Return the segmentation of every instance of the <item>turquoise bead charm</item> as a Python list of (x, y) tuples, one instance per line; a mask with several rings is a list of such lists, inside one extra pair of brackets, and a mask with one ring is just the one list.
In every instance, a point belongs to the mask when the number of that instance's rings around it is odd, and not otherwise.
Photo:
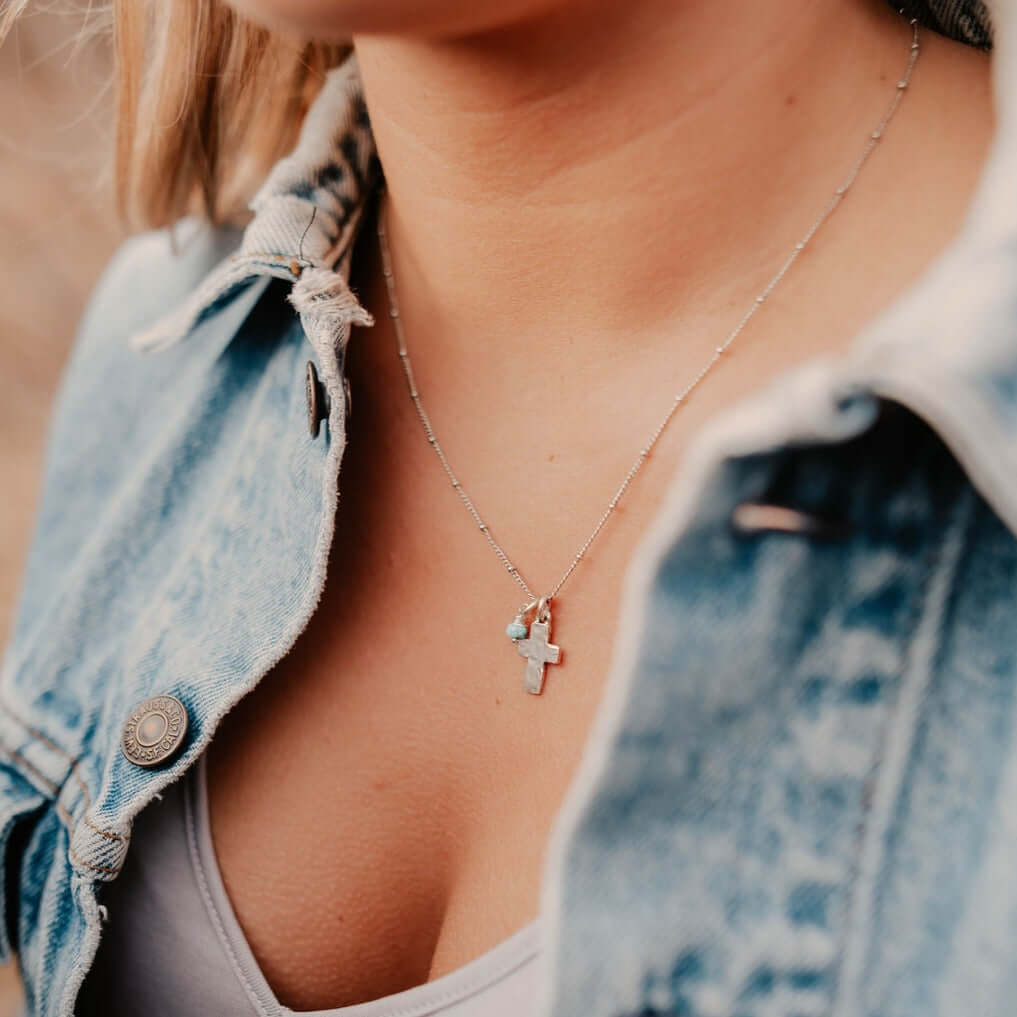
[(506, 635), (513, 640), (517, 640), (526, 638), (528, 634), (528, 626), (518, 617), (506, 626)]

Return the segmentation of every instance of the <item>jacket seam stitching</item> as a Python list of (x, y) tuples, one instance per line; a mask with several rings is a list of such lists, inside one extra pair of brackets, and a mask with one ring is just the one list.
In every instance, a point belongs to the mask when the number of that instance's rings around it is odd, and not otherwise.
[[(5, 701), (3, 705), (4, 710), (32, 737), (42, 742), (65, 759), (70, 765), (70, 773), (74, 778), (81, 790), (86, 804), (86, 810), (91, 808), (92, 800), (89, 790), (79, 770), (79, 758), (74, 757), (44, 733), (29, 724), (10, 707), (9, 703)], [(44, 781), (52, 790), (56, 796), (61, 792), (63, 786), (55, 784), (19, 753), (6, 749), (11, 756), (18, 759)], [(108, 839), (120, 842), (126, 842), (130, 839), (124, 835), (101, 828), (90, 820), (85, 814), (81, 818), (92, 831)]]
[[(54, 808), (69, 837), (73, 837), (74, 827), (74, 818), (58, 799), (61, 787), (45, 775), (32, 763), (18, 751), (0, 741), (0, 749), (31, 772), (51, 790), (54, 795)], [(120, 869), (91, 863), (81, 858), (74, 850), (69, 841), (68, 846), (68, 855), (74, 863), (96, 871), (114, 875), (118, 874)], [(105, 831), (96, 829), (93, 824), (88, 823), (96, 832), (105, 834)]]
[(68, 843), (67, 853), (69, 858), (76, 864), (87, 868), (96, 871), (116, 876), (120, 873), (120, 868), (99, 865), (91, 863), (81, 858), (77, 855), (72, 846)]

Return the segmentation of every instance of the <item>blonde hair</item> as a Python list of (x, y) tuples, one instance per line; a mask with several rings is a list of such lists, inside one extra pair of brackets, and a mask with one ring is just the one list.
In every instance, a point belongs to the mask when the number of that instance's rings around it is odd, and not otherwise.
[[(243, 220), (248, 199), (273, 162), (291, 149), (310, 102), (318, 92), (326, 71), (340, 62), (350, 49), (349, 45), (302, 41), (285, 37), (247, 21), (220, 0), (112, 0), (116, 98), (115, 177), (120, 213), (129, 225), (145, 227), (167, 226), (186, 214), (199, 214), (215, 223)], [(8, 0), (0, 12), (1, 41), (31, 0)]]

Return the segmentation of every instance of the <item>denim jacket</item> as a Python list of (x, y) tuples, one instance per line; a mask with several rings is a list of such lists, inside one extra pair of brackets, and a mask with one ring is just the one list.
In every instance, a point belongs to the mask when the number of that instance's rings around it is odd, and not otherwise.
[[(555, 822), (542, 883), (544, 947), (536, 1015), (566, 1017), (1010, 1017), (1017, 1008), (1017, 3), (1001, 0), (992, 11), (998, 132), (962, 230), (919, 280), (867, 325), (843, 353), (812, 358), (711, 419), (699, 432), (629, 567), (609, 680), (577, 775)], [(162, 232), (130, 239), (112, 261), (84, 317), (53, 417), (40, 512), (0, 685), (0, 833), (4, 862), (0, 953), (18, 955), (30, 1015), (69, 1016), (102, 934), (101, 886), (123, 867), (135, 815), (197, 759), (223, 716), (290, 648), (313, 614), (325, 581), (349, 402), (342, 361), (351, 325), (372, 323), (348, 284), (354, 237), (380, 173), (353, 56), (331, 74), (294, 151), (266, 180), (243, 234), (184, 223), (177, 249)], [(131, 709), (158, 694), (178, 697), (189, 722), (179, 752), (159, 766), (137, 766), (121, 747)], [(916, 6), (922, 20), (976, 46), (989, 44), (987, 11), (978, 0)], [(825, 521), (813, 530), (783, 525), (786, 518)]]

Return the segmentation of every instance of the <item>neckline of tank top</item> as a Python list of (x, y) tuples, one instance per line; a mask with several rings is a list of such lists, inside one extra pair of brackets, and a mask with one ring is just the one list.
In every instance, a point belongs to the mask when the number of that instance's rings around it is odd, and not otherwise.
[(536, 961), (540, 953), (540, 917), (535, 918), (479, 956), (432, 981), (364, 1002), (325, 1010), (295, 1011), (284, 1006), (277, 999), (254, 956), (227, 895), (211, 837), (207, 785), (206, 753), (202, 753), (191, 771), (191, 779), (183, 794), (188, 849), (204, 903), (236, 974), (258, 1014), (277, 1014), (281, 1017), (429, 1017), (466, 998), (484, 991), (522, 967)]

